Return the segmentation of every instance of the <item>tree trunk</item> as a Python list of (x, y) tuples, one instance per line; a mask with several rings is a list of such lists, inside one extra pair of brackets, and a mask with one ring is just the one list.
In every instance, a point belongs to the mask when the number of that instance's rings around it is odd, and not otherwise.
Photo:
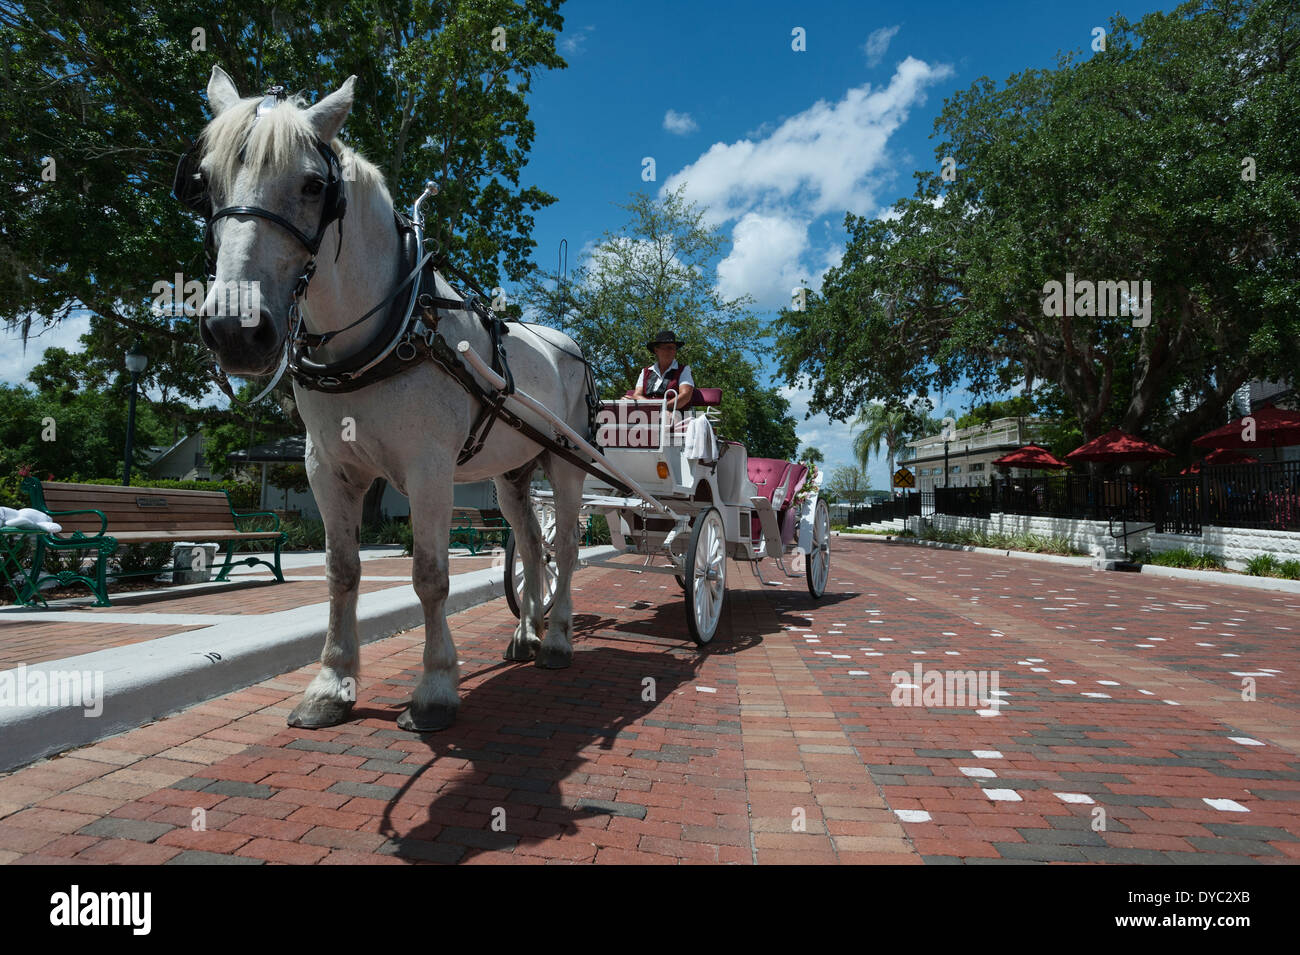
[(388, 485), (383, 477), (375, 479), (366, 494), (363, 503), (362, 526), (374, 526), (379, 524), (383, 521), (381, 505), (383, 497)]

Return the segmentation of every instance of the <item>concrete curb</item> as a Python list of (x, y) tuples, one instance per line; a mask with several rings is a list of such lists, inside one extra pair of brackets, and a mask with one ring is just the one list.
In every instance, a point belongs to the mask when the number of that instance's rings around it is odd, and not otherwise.
[[(33, 679), (57, 685), (51, 674), (78, 672), (102, 676), (102, 713), (91, 718), (83, 706), (0, 705), (0, 772), (7, 772), (41, 758), (119, 734), (197, 704), (319, 660), (327, 624), (328, 602), (257, 616), (255, 629), (250, 619), (232, 621), (129, 645), (28, 666), (12, 673), (22, 674), (29, 688)], [(358, 597), (358, 634), (363, 645), (424, 624), (423, 611), (412, 589), (400, 586)], [(453, 576), (445, 612), (457, 613), (504, 595), (502, 568), (490, 567)], [(603, 558), (617, 553), (614, 547), (595, 547), (582, 550), (582, 558)]]
[(1142, 564), (1141, 573), (1157, 576), (1236, 586), (1295, 594), (1300, 595), (1300, 581), (1235, 574), (1226, 574), (1221, 572), (1171, 567), (1149, 564)]

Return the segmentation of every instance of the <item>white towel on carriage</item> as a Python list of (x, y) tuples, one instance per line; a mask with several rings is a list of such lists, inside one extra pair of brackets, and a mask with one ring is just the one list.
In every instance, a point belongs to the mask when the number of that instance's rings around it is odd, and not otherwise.
[(691, 419), (687, 429), (685, 440), (686, 457), (693, 460), (697, 459), (708, 461), (716, 460), (718, 455), (718, 446), (710, 423), (707, 417), (701, 415)]

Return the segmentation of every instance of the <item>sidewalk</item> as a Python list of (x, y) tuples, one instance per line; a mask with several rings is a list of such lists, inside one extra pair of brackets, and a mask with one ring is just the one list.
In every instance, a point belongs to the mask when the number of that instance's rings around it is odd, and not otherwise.
[[(105, 703), (103, 715), (87, 719), (82, 708), (19, 704), (21, 700), (0, 706), (0, 771), (117, 733), (319, 658), (328, 615), (328, 590), (322, 553), (284, 555), (284, 583), (276, 582), (268, 569), (243, 567), (231, 573), (233, 580), (117, 595), (111, 608), (95, 608), (90, 596), (52, 603), (48, 611), (17, 607), (0, 609), (0, 671), (15, 670), (25, 679), (47, 680), (50, 686), (75, 677), (78, 688), (90, 694), (92, 681), (99, 680)], [(358, 612), (358, 630), (364, 643), (423, 624), (423, 612), (411, 586), (411, 558), (400, 557), (400, 548), (365, 548)], [(452, 556), (451, 613), (503, 594), (502, 570), (489, 556)]]
[[(545, 671), (499, 658), (515, 622), (501, 599), (478, 605), (450, 619), (462, 665), (461, 712), (453, 729), (423, 736), (397, 730), (395, 720), (420, 673), (424, 634), (420, 628), (366, 645), (355, 720), (318, 732), (288, 728), (283, 721), (317, 668), (293, 669), (154, 723), (0, 778), (0, 862), (109, 863), (680, 863), (1288, 863), (1300, 858), (1300, 601), (1290, 595), (891, 545), (838, 538), (825, 598), (813, 602), (799, 578), (764, 588), (740, 565), (729, 563), (727, 608), (715, 643), (700, 651), (688, 639), (681, 593), (672, 579), (589, 567), (575, 580), (575, 654), (569, 670)], [(900, 705), (897, 696), (918, 666), (922, 672), (983, 671), (1000, 677), (979, 700)]]

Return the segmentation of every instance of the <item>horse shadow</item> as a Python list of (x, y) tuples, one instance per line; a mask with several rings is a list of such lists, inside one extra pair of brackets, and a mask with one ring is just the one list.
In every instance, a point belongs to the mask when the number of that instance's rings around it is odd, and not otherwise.
[[(774, 608), (763, 591), (740, 591), (729, 595), (717, 637), (702, 648), (689, 640), (682, 601), (631, 601), (629, 609), (643, 611), (638, 616), (574, 613), (574, 659), (568, 669), (545, 671), (528, 664), (474, 658), (474, 653), (463, 653), (467, 664), (460, 712), (454, 727), (436, 734), (407, 733), (387, 726), (380, 734), (418, 742), (428, 757), (385, 804), (380, 831), (389, 840), (384, 850), (412, 863), (463, 863), (484, 852), (514, 851), (520, 846), (576, 836), (585, 820), (600, 816), (646, 817), (647, 807), (637, 803), (637, 793), (660, 775), (643, 761), (658, 761), (663, 774), (712, 776), (700, 762), (716, 754), (708, 735), (719, 734), (722, 745), (740, 734), (738, 707), (679, 695), (692, 686), (707, 660), (760, 648), (764, 639), (748, 621), (757, 612), (793, 625), (804, 608), (839, 602), (830, 594), (815, 603), (806, 594), (786, 608)], [(693, 740), (660, 748), (666, 737), (657, 731), (644, 750), (637, 748), (647, 720), (657, 729), (689, 732)], [(416, 669), (385, 682), (409, 689), (420, 676)], [(358, 708), (356, 716), (392, 719), (392, 712)]]

